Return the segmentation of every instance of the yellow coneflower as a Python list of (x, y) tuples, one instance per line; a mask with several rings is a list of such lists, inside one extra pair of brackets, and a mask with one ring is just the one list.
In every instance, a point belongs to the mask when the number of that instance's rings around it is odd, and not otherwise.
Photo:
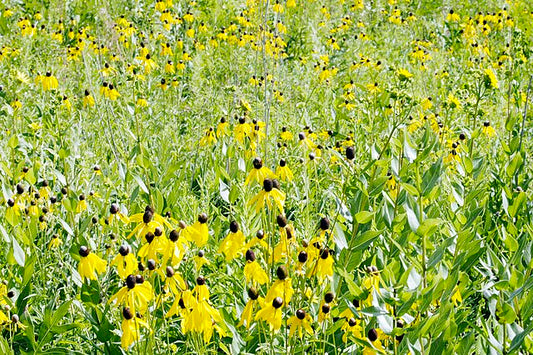
[(349, 336), (352, 336), (358, 339), (363, 339), (362, 337), (363, 329), (360, 324), (360, 321), (355, 319), (353, 316), (344, 321), (344, 323), (341, 329), (343, 333), (342, 339), (345, 344), (347, 341)]
[(333, 277), (333, 262), (334, 264), (333, 258), (329, 249), (325, 248), (320, 252), (320, 256), (317, 260), (315, 267), (312, 270), (311, 274), (317, 276), (319, 280), (323, 280), (328, 277)]
[(234, 128), (234, 134), (236, 139), (239, 143), (244, 144), (244, 142), (245, 138), (250, 137), (252, 133), (253, 129), (252, 125), (248, 123), (244, 117), (240, 117), (242, 118), (239, 118), (238, 123)]
[(446, 16), (446, 21), (449, 22), (459, 22), (460, 20), (460, 15), (453, 11), (455, 10), (452, 9), (451, 8), (449, 12)]
[(293, 180), (294, 176), (292, 172), (288, 166), (285, 159), (281, 159), (279, 163), (279, 165), (276, 170), (276, 175), (283, 181), (289, 182)]
[(140, 331), (141, 327), (149, 329), (149, 325), (145, 321), (140, 318), (136, 316), (134, 318), (134, 312), (131, 311), (129, 307), (124, 307), (122, 313), (123, 315), (122, 328), (121, 347), (126, 350), (135, 342), (139, 340), (140, 336)]
[(268, 248), (268, 245), (265, 240), (265, 235), (263, 231), (261, 230), (260, 229), (252, 239), (248, 241), (245, 247), (246, 250), (250, 249), (258, 245), (262, 247), (264, 249)]
[(53, 76), (51, 72), (47, 72), (45, 76), (41, 76), (40, 81), (41, 84), (44, 91), (48, 91), (57, 89), (59, 84), (57, 78)]
[(177, 267), (184, 257), (186, 251), (188, 247), (188, 243), (181, 235), (181, 233), (176, 230), (172, 230), (169, 234), (169, 242), (167, 243), (167, 247), (163, 254), (163, 264), (168, 264), (169, 262), (170, 266)]
[(253, 168), (248, 175), (245, 181), (245, 185), (250, 185), (252, 182), (261, 183), (266, 179), (272, 179), (276, 178), (275, 174), (267, 167), (263, 166), (262, 158), (256, 157), (253, 161)]
[(83, 106), (86, 107), (92, 107), (95, 105), (95, 101), (93, 96), (92, 96), (88, 90), (85, 90), (83, 101)]
[(48, 248), (49, 250), (57, 248), (63, 244), (63, 242), (56, 233), (52, 237), (52, 238), (49, 243)]
[(250, 248), (246, 253), (246, 264), (244, 268), (244, 274), (247, 282), (256, 283), (263, 285), (269, 281), (268, 275), (266, 273), (261, 267), (256, 260), (255, 253)]
[(164, 69), (166, 73), (173, 74), (175, 73), (175, 67), (170, 59), (169, 59), (165, 65)]
[(119, 252), (111, 262), (109, 266), (116, 266), (119, 276), (124, 279), (129, 275), (136, 271), (138, 264), (135, 255), (131, 252), (130, 247), (126, 245), (122, 245), (119, 249)]
[(402, 69), (398, 69), (397, 72), (396, 72), (400, 80), (403, 81), (407, 80), (413, 77), (413, 74), (408, 71), (408, 70), (401, 68)]
[(148, 259), (159, 260), (158, 255), (160, 254), (164, 254), (168, 247), (168, 239), (163, 235), (163, 231), (160, 227), (156, 227), (153, 232), (147, 232), (144, 237), (145, 242), (138, 252), (138, 256), (143, 260)]
[(195, 267), (198, 272), (203, 266), (207, 264), (208, 265), (210, 264), (209, 260), (205, 257), (205, 252), (202, 250), (200, 250), (194, 258)]
[(499, 87), (499, 83), (497, 78), (494, 72), (491, 68), (488, 68), (484, 70), (485, 78), (485, 83), (487, 87), (492, 87), (490, 88), (498, 89)]
[(299, 141), (301, 146), (305, 147), (310, 150), (314, 150), (316, 148), (316, 144), (309, 138), (308, 138), (304, 132), (300, 132), (298, 135)]
[(304, 330), (307, 334), (312, 335), (314, 332), (312, 326), (311, 327), (312, 320), (311, 316), (302, 309), (298, 309), (294, 315), (290, 317), (287, 321), (287, 326), (290, 326), (289, 336), (292, 337), (294, 333), (298, 332), (298, 338), (302, 338)]
[(264, 302), (264, 298), (259, 296), (258, 291), (254, 288), (250, 288), (248, 291), (249, 300), (246, 304), (241, 316), (238, 326), (246, 325), (246, 329), (249, 329), (253, 319), (253, 313), (255, 308), (256, 309), (258, 305), (260, 309), (265, 307)]
[(108, 86), (108, 90), (106, 91), (107, 95), (106, 95), (110, 100), (115, 101), (121, 96), (120, 94), (114, 86), (113, 84), (109, 84)]
[(228, 135), (228, 128), (229, 124), (223, 116), (220, 120), (220, 121), (217, 126), (216, 135), (219, 139)]
[(204, 134), (200, 140), (199, 142), (200, 146), (210, 146), (215, 144), (217, 140), (216, 138), (214, 129), (211, 127), (209, 127), (209, 128), (205, 130)]
[(215, 329), (223, 336), (225, 333), (217, 324), (222, 322), (222, 318), (219, 311), (209, 304), (209, 292), (205, 283), (207, 281), (201, 276), (196, 279), (197, 284), (192, 293), (194, 297), (190, 297), (190, 308), (192, 309), (190, 313), (184, 321), (182, 329), (185, 334), (190, 331), (195, 332), (203, 335), (204, 342), (208, 343)]
[(138, 98), (136, 102), (136, 106), (141, 107), (147, 107), (148, 105), (148, 101), (146, 99), (142, 98)]
[(451, 93), (448, 96), (448, 98), (447, 102), (451, 108), (455, 108), (460, 110), (462, 107), (462, 105), (460, 101), (456, 96)]
[(95, 254), (90, 252), (86, 246), (82, 246), (79, 250), (80, 260), (78, 267), (78, 271), (82, 279), (96, 280), (98, 274), (105, 272), (107, 262), (99, 257)]
[(276, 297), (269, 302), (265, 300), (265, 306), (259, 311), (257, 313), (254, 320), (262, 320), (269, 324), (270, 331), (276, 331), (281, 328), (282, 318), (282, 310), (281, 308), (284, 303), (282, 297)]
[(230, 232), (221, 242), (218, 250), (225, 255), (226, 261), (230, 261), (236, 258), (240, 253), (241, 255), (245, 246), (245, 237), (243, 233), (239, 228), (239, 224), (235, 221), (230, 222)]
[(285, 193), (279, 190), (274, 184), (278, 185), (278, 181), (270, 179), (265, 179), (263, 182), (263, 189), (255, 196), (249, 201), (248, 206), (254, 206), (257, 213), (266, 206), (271, 210), (275, 205), (282, 214), (284, 209), (283, 206), (286, 198)]
[(282, 265), (277, 268), (276, 273), (278, 279), (272, 284), (265, 297), (266, 303), (270, 302), (277, 297), (281, 297), (285, 300), (287, 304), (291, 301), (294, 291), (291, 278), (288, 277), (288, 272), (286, 266)]
[(207, 224), (207, 218), (208, 220), (207, 214), (203, 213), (198, 216), (198, 220), (193, 225), (185, 227), (182, 232), (186, 240), (193, 242), (199, 247), (203, 246), (207, 243), (209, 236), (209, 232)]
[(116, 303), (130, 308), (134, 313), (137, 312), (144, 314), (148, 308), (148, 304), (153, 296), (153, 290), (151, 284), (141, 276), (128, 275), (125, 282), (125, 286), (120, 289), (116, 294), (111, 297), (108, 302), (109, 304)]
[(491, 125), (489, 121), (486, 121), (483, 123), (482, 132), (489, 137), (493, 137), (497, 134), (496, 133), (494, 129)]
[(175, 272), (174, 268), (168, 265), (165, 270), (164, 279), (164, 288), (165, 292), (170, 291), (173, 295), (178, 296), (187, 289), (187, 285), (183, 279), (179, 274)]
[(86, 210), (87, 208), (87, 204), (86, 199), (84, 194), (80, 194), (78, 198), (78, 202), (76, 208), (76, 213), (80, 213)]
[(156, 213), (154, 209), (150, 206), (146, 206), (144, 213), (140, 213), (130, 216), (129, 221), (133, 223), (138, 223), (137, 225), (127, 237), (129, 239), (132, 235), (143, 236), (150, 232), (154, 233), (157, 226), (158, 227), (163, 228), (163, 225), (167, 225), (170, 229), (172, 226), (162, 216)]

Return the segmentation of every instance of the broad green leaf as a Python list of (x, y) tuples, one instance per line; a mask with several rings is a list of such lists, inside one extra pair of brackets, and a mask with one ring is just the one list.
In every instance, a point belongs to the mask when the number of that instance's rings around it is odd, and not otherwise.
[(374, 216), (374, 212), (364, 211), (358, 212), (355, 216), (356, 221), (360, 224), (365, 224), (371, 221), (373, 216)]

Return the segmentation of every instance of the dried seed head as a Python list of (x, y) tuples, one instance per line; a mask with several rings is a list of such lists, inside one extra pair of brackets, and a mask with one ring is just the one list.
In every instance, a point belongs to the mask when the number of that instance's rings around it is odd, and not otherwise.
[(378, 338), (378, 334), (376, 330), (376, 329), (373, 328), (368, 331), (368, 339), (372, 342), (376, 341)]
[(83, 257), (87, 257), (88, 256), (90, 252), (88, 248), (86, 247), (88, 246), (81, 246), (79, 250), (79, 255)]
[(287, 224), (287, 220), (286, 217), (280, 214), (281, 215), (278, 215), (276, 219), (277, 221), (277, 223), (280, 228), (284, 228)]
[(272, 180), (273, 188), (280, 190), (280, 183), (277, 179), (274, 179)]
[(237, 222), (236, 221), (232, 221), (230, 224), (230, 231), (233, 233), (237, 233), (239, 229), (239, 226)]
[(252, 300), (256, 300), (259, 296), (259, 295), (256, 289), (252, 287), (253, 288), (249, 288), (247, 293), (248, 293), (249, 298)]
[(250, 250), (247, 250), (245, 255), (246, 259), (246, 261), (248, 261), (252, 262), (256, 260), (256, 258), (255, 254), (253, 250), (249, 249)]
[(126, 279), (126, 285), (128, 288), (129, 289), (133, 289), (135, 287), (136, 283), (136, 277), (133, 275), (128, 275)]
[(264, 234), (263, 230), (258, 230), (256, 234), (256, 237), (261, 240), (263, 239), (265, 235)]
[(273, 300), (272, 305), (275, 309), (279, 309), (283, 304), (283, 299), (281, 297), (277, 297)]
[(301, 251), (298, 255), (298, 260), (300, 263), (304, 263), (308, 260), (308, 256), (307, 252), (303, 251)]
[(122, 312), (124, 319), (129, 320), (133, 318), (133, 315), (129, 307), (124, 307)]
[(330, 227), (330, 222), (328, 218), (326, 217), (324, 217), (320, 219), (320, 229), (324, 231), (329, 229)]
[(261, 159), (262, 158), (256, 157), (253, 161), (253, 165), (255, 169), (261, 169), (263, 167), (263, 163)]
[(204, 224), (206, 223), (208, 218), (206, 214), (205, 213), (201, 213), (198, 217), (198, 222), (202, 223), (200, 224)]
[(172, 230), (169, 235), (169, 239), (173, 242), (176, 242), (177, 241), (179, 237), (179, 233), (176, 230)]
[(273, 191), (272, 190), (274, 186), (272, 180), (267, 178), (268, 179), (264, 179), (263, 184), (263, 189), (267, 192)]
[(117, 214), (119, 210), (119, 206), (117, 204), (113, 203), (112, 205), (111, 203), (110, 209), (110, 213), (113, 214)]
[(119, 251), (120, 255), (125, 256), (129, 254), (129, 246), (125, 245), (121, 245), (119, 249)]
[(299, 309), (296, 311), (296, 315), (298, 319), (303, 320), (305, 318), (306, 314), (306, 313), (303, 309)]
[(146, 241), (149, 243), (150, 243), (154, 240), (155, 236), (152, 232), (147, 232), (145, 236)]
[(287, 278), (288, 274), (288, 273), (287, 269), (285, 265), (282, 265), (278, 267), (276, 271), (276, 274), (279, 280), (284, 280)]
[(152, 271), (156, 269), (156, 263), (154, 259), (151, 259), (147, 260), (147, 266), (150, 271)]
[(326, 293), (324, 297), (324, 301), (327, 303), (331, 303), (334, 299), (334, 294), (331, 292), (327, 292), (329, 293)]
[(148, 210), (144, 212), (143, 217), (143, 222), (146, 224), (150, 223), (152, 221), (153, 217), (153, 213), (149, 210)]

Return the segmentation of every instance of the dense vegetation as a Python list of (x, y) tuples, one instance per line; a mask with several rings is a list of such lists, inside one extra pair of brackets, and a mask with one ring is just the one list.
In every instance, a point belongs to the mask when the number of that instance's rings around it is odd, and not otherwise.
[(167, 1), (4, 1), (0, 16), (0, 154), (0, 266), (0, 353), (7, 353), (163, 353), (500, 354), (533, 353), (533, 219), (531, 152), (533, 145), (531, 99), (533, 2), (525, 0), (491, 1), (329, 0)]

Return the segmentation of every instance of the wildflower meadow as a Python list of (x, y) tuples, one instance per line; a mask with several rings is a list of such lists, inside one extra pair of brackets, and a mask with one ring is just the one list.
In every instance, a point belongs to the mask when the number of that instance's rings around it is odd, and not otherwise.
[(533, 109), (533, 1), (527, 0), (430, 1), (426, 0), (0, 0), (0, 354), (502, 354), (533, 354)]

